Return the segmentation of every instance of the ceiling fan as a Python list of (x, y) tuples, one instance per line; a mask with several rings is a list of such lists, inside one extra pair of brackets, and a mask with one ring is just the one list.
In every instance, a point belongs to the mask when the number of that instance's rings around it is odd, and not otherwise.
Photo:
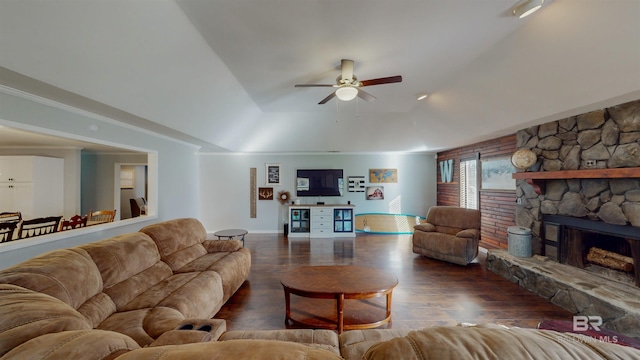
[(374, 79), (359, 81), (353, 72), (354, 64), (354, 60), (342, 59), (341, 62), (341, 75), (337, 77), (336, 84), (298, 84), (294, 87), (332, 87), (337, 88), (335, 91), (318, 103), (320, 105), (327, 103), (328, 101), (337, 96), (340, 100), (347, 101), (353, 100), (357, 96), (369, 102), (373, 101), (377, 98), (361, 89), (363, 87), (368, 86), (402, 82), (402, 75)]

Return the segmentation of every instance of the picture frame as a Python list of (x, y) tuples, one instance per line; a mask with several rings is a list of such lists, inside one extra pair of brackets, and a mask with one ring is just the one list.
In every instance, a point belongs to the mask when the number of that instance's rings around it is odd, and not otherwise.
[(499, 157), (494, 157), (485, 159), (481, 159), (480, 163), (481, 183), (481, 190), (502, 191), (516, 191), (516, 181), (512, 177), (512, 175), (516, 170), (512, 163), (511, 164), (510, 156), (501, 156)]
[(366, 199), (369, 200), (383, 200), (384, 198), (384, 187), (382, 186), (370, 186), (366, 187)]
[(365, 190), (365, 176), (349, 176), (348, 179), (348, 191), (351, 192), (364, 192)]
[(260, 187), (258, 192), (259, 200), (273, 200), (274, 196), (274, 193), (273, 188), (267, 187)]
[(369, 183), (398, 183), (398, 178), (397, 169), (380, 168), (378, 169), (369, 169)]
[(267, 163), (265, 166), (266, 185), (280, 185), (281, 183), (281, 164)]
[(120, 173), (120, 188), (123, 189), (133, 189), (135, 185), (135, 170), (133, 169), (127, 169), (121, 168)]

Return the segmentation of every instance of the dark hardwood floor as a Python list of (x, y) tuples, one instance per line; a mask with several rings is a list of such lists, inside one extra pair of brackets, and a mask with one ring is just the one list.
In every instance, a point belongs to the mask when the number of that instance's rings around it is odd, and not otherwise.
[(485, 266), (485, 254), (481, 252), (478, 259), (466, 267), (426, 258), (413, 253), (411, 249), (411, 235), (396, 236), (386, 235), (358, 234), (355, 239), (297, 239), (276, 235), (248, 234), (244, 245), (252, 251), (252, 266), (249, 278), (214, 318), (226, 319), (228, 330), (285, 329), (285, 309), (284, 292), (279, 280), (283, 272), (302, 266), (313, 265), (357, 265), (374, 267), (388, 271), (398, 278), (399, 284), (393, 291), (392, 314), (392, 328), (418, 329), (436, 325), (454, 325), (461, 322), (474, 323), (496, 323), (508, 326), (535, 327), (540, 321), (548, 319), (572, 320), (571, 313), (518, 286), (487, 270)]

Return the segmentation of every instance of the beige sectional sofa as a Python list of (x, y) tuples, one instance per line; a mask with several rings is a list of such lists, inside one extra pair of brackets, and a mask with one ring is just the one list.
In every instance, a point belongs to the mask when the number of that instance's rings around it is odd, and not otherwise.
[(416, 331), (397, 329), (380, 329), (348, 331), (339, 335), (335, 331), (303, 329), (294, 330), (226, 331), (226, 321), (211, 318), (247, 278), (251, 265), (250, 252), (237, 240), (207, 240), (203, 226), (196, 219), (178, 219), (147, 226), (140, 231), (68, 249), (52, 251), (0, 272), (0, 360), (20, 359), (233, 359), (442, 359), (485, 358), (489, 359), (516, 358), (593, 358), (640, 359), (640, 350), (604, 342), (583, 341), (573, 335), (541, 330), (471, 327), (437, 327)]

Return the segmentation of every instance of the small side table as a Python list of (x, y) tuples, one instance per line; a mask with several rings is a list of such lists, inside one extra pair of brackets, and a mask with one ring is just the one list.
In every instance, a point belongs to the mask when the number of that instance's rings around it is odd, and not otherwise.
[(221, 230), (214, 233), (213, 235), (217, 237), (218, 237), (219, 240), (223, 238), (227, 238), (230, 240), (236, 237), (241, 237), (242, 243), (244, 247), (244, 237), (248, 232), (247, 230), (243, 229), (224, 229), (226, 230)]

